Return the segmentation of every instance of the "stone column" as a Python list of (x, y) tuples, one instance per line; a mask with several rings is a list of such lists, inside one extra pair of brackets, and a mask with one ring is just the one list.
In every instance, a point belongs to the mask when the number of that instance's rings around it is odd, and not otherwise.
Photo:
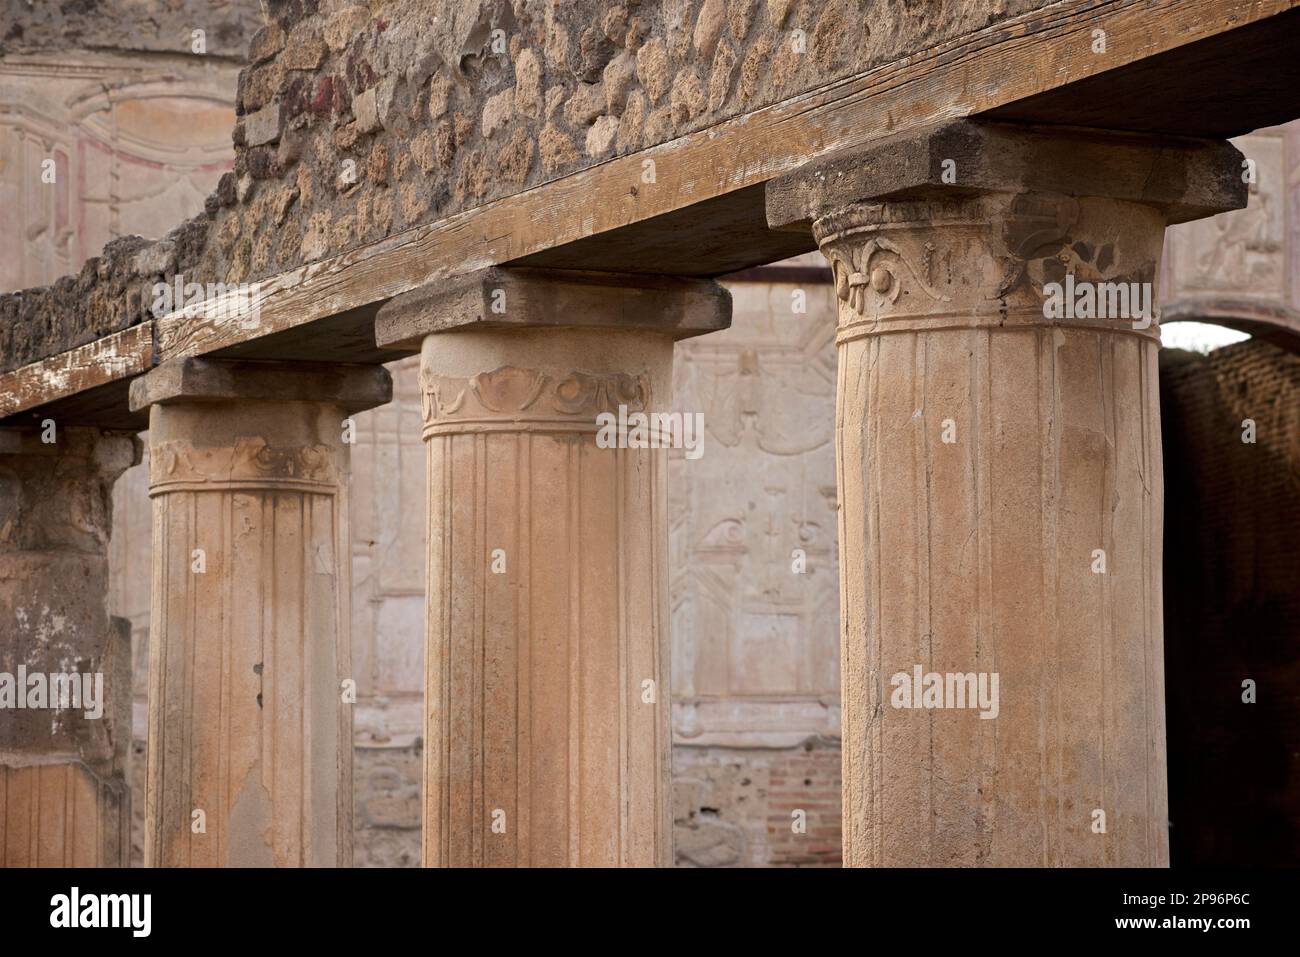
[(0, 431), (0, 867), (127, 866), (130, 852), (130, 807), (124, 767), (130, 750), (130, 639), (127, 621), (109, 616), (107, 608), (107, 547), (111, 530), (111, 487), (120, 474), (139, 459), (139, 444), (134, 436), (59, 425), (51, 420), (45, 429)]
[(145, 854), (149, 866), (348, 866), (351, 862), (351, 704), (345, 701), (345, 682), (351, 679), (347, 416), (389, 401), (392, 383), (382, 367), (188, 359), (164, 364), (132, 384), (132, 409), (150, 408), (150, 492), (153, 502), (153, 565)]
[(421, 387), (429, 472), (424, 861), (429, 866), (668, 866), (671, 862), (666, 449), (597, 442), (599, 414), (670, 412), (673, 340), (727, 326), (731, 298), (712, 282), (490, 270), (445, 289), (411, 295), (383, 309), (376, 330), (380, 344), (421, 341)]
[[(769, 220), (780, 227), (808, 220), (832, 268), (840, 305), (837, 432), (840, 514), (845, 864), (863, 866), (1159, 866), (1168, 864), (1161, 597), (1162, 479), (1157, 373), (1158, 324), (1142, 318), (1140, 297), (1123, 313), (1120, 288), (1152, 302), (1165, 224), (1241, 206), (1240, 155), (1223, 144), (956, 125), (907, 136), (793, 175), (769, 190)], [(1056, 290), (1071, 306), (1054, 309)]]

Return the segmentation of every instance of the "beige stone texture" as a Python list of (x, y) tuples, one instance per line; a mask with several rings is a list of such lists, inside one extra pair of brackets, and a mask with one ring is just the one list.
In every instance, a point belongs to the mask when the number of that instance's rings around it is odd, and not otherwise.
[(553, 124), (548, 124), (541, 132), (538, 142), (538, 148), (542, 166), (548, 171), (554, 171), (572, 160), (577, 154), (572, 137)]
[[(1155, 279), (1165, 217), (1155, 208), (1108, 199), (998, 193), (975, 199), (857, 206), (818, 220), (816, 234), (833, 266), (840, 305), (837, 429), (839, 444), (845, 864), (858, 866), (1165, 865), (1168, 861), (1161, 614), (1162, 485), (1156, 364), (1157, 332), (1110, 320), (1045, 320), (1041, 286), (1071, 270), (1081, 280)], [(893, 675), (922, 672), (999, 675), (998, 710), (900, 707)], [(1094, 830), (1098, 810), (1105, 813), (1105, 833)], [(1031, 237), (1026, 245), (1008, 247), (1008, 237)]]
[[(596, 438), (602, 413), (669, 411), (674, 328), (726, 324), (730, 302), (720, 293), (700, 297), (704, 318), (683, 317), (681, 288), (543, 278), (496, 277), (491, 271), (480, 280), (483, 293), (502, 280), (507, 327), (483, 324), (464, 293), (434, 291), (398, 306), (395, 326), (408, 331), (416, 313), (429, 312), (425, 328), (461, 327), (426, 336), (421, 351), (420, 384), (429, 478), (428, 515), (424, 864), (434, 866), (662, 866), (671, 863), (667, 538), (667, 456), (664, 449), (601, 446)], [(589, 303), (583, 321), (605, 329), (550, 325), (565, 301)], [(607, 321), (589, 314), (604, 309)]]
[[(420, 366), (429, 474), (428, 612), (424, 864), (448, 866), (667, 865), (671, 860), (666, 558), (666, 459), (653, 451), (597, 448), (595, 415), (624, 403), (644, 409), (669, 396), (672, 344), (662, 335), (577, 331), (461, 333), (427, 338)], [(643, 702), (643, 682), (652, 682), (653, 703)]]
[(634, 56), (625, 52), (618, 55), (606, 66), (602, 78), (602, 83), (606, 98), (606, 112), (617, 118), (622, 112), (630, 94), (635, 87), (636, 77), (636, 62)]
[[(0, 867), (126, 866), (129, 856), (130, 797), (125, 776), (130, 736), (130, 642), (128, 622), (108, 616), (108, 543), (112, 523), (110, 494), (115, 479), (140, 458), (136, 438), (77, 428), (57, 429), (0, 430), (0, 669), (12, 697), (0, 709)], [(67, 678), (79, 681), (76, 697), (54, 700)], [(81, 696), (88, 690), (97, 704)]]
[(637, 75), (651, 102), (657, 102), (668, 90), (671, 79), (666, 52), (662, 40), (657, 39), (644, 44), (637, 52)]
[(514, 112), (514, 89), (510, 88), (490, 97), (485, 104), (482, 116), (482, 133), (485, 138), (490, 138), (499, 130), (508, 124)]
[[(838, 784), (828, 774), (795, 770), (808, 761), (817, 769), (828, 751), (839, 762), (838, 576), (834, 510), (835, 298), (830, 288), (812, 281), (749, 282), (727, 282), (736, 302), (733, 328), (676, 344), (672, 408), (706, 412), (706, 452), (696, 463), (671, 453), (669, 474), (673, 689), (674, 850), (678, 866), (763, 866), (834, 862), (819, 831), (830, 827), (838, 843)], [(393, 364), (394, 401), (357, 417), (357, 442), (352, 448), (353, 659), (359, 694), (355, 723), (356, 865), (410, 866), (420, 862), (420, 811), (410, 807), (421, 786), (425, 526), (409, 517), (425, 514), (425, 451), (421, 440), (417, 357)], [(1164, 324), (1173, 303), (1200, 310), (1229, 300), (1277, 315), (1296, 303), (1297, 289), (1286, 266), (1295, 244), (1287, 230), (1285, 170), (1294, 167), (1300, 124), (1234, 140), (1245, 155), (1258, 158), (1261, 175), (1248, 209), (1167, 229), (1160, 287)], [(132, 618), (136, 642), (137, 748), (143, 749), (148, 625), (149, 514), (144, 467), (135, 467), (114, 486), (113, 613)], [(828, 540), (822, 553), (811, 552), (806, 582), (790, 573), (789, 553), (807, 523)], [(792, 805), (808, 810), (809, 833), (796, 840), (788, 825)], [(793, 311), (792, 293), (807, 292), (807, 314)], [(133, 810), (143, 816), (143, 782), (133, 788)], [(784, 588), (780, 602), (769, 601), (768, 588)], [(815, 255), (793, 263), (807, 267), (823, 261)], [(144, 778), (139, 750), (132, 770)]]
[[(1018, 130), (958, 123), (882, 141), (858, 155), (835, 157), (768, 186), (768, 222), (786, 225), (807, 216), (832, 270), (839, 305), (837, 414), (844, 773), (844, 862), (853, 866), (1166, 866), (1168, 856), (1161, 596), (1163, 497), (1154, 289), (1166, 225), (1242, 205), (1237, 152), (1226, 144)], [(1080, 316), (1048, 311), (1049, 283), (1074, 301), (1073, 282), (1095, 291), (1096, 311)], [(1102, 284), (1121, 284), (1151, 306), (1145, 317), (1119, 312)], [(960, 190), (953, 191), (937, 158), (956, 157)], [(961, 700), (983, 682), (979, 705)], [(937, 675), (939, 695), (921, 691)], [(1105, 152), (1111, 165), (1086, 161)]]
[(602, 116), (595, 121), (588, 131), (585, 144), (586, 153), (591, 156), (602, 156), (608, 153), (612, 148), (619, 130), (619, 119), (614, 116)]
[(726, 12), (724, 0), (704, 0), (699, 10), (693, 34), (693, 44), (698, 55), (705, 61), (712, 56), (725, 24)]
[(587, 126), (606, 109), (606, 99), (603, 83), (579, 83), (564, 107), (564, 118), (568, 124), (576, 129)]
[(351, 862), (352, 802), (352, 711), (345, 695), (352, 676), (346, 417), (388, 399), (385, 372), (360, 368), (182, 360), (162, 365), (132, 385), (133, 407), (150, 409), (150, 493), (153, 503), (153, 583), (149, 675), (149, 735), (144, 856), (146, 866), (348, 866)]
[(542, 68), (536, 53), (530, 49), (523, 49), (515, 60), (515, 74), (514, 105), (519, 114), (530, 119), (537, 119), (541, 117), (543, 108), (542, 81)]

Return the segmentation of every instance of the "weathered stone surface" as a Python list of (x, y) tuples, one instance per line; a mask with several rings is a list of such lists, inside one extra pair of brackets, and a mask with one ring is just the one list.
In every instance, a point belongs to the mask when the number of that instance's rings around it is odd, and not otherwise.
[(670, 108), (666, 105), (652, 111), (646, 116), (643, 142), (653, 142), (669, 135), (673, 128), (672, 113)]
[(482, 133), (485, 138), (490, 138), (509, 123), (514, 113), (514, 90), (512, 88), (503, 91), (488, 99), (482, 115)]
[[(133, 401), (150, 407), (150, 491), (154, 512), (154, 582), (144, 860), (147, 866), (349, 866), (352, 840), (352, 709), (341, 689), (352, 676), (350, 638), (346, 415), (390, 397), (386, 372), (332, 367), (184, 360), (163, 365), (134, 383)], [(192, 826), (201, 811), (203, 828)]]
[(602, 83), (579, 83), (564, 107), (564, 118), (569, 125), (576, 129), (583, 129), (592, 123), (606, 109), (606, 97)]
[[(150, 247), (149, 241), (131, 235), (105, 245), (101, 256), (88, 260), (77, 275), (64, 277), (48, 287), (0, 296), (0, 369), (11, 370), (51, 353), (74, 347), (143, 321), (150, 303), (145, 297), (146, 285), (134, 268), (137, 253)], [(192, 237), (196, 231), (201, 245), (205, 238), (207, 222), (199, 222), (195, 231), (181, 230), (189, 241), (179, 245), (177, 260), (192, 262), (197, 258)]]
[(572, 138), (562, 130), (553, 124), (548, 124), (542, 131), (538, 145), (543, 168), (552, 172), (571, 162), (577, 154)]
[(726, 12), (723, 0), (704, 0), (699, 11), (693, 34), (693, 43), (695, 50), (702, 60), (706, 60), (712, 56), (724, 28)]
[(344, 5), (325, 19), (322, 29), (323, 38), (332, 53), (342, 52), (370, 21), (370, 14), (366, 5), (362, 3)]
[(627, 152), (639, 148), (646, 119), (645, 96), (639, 89), (630, 95), (619, 119), (619, 126), (617, 145), (619, 152)]
[[(837, 866), (840, 859), (840, 754), (837, 740), (811, 736), (793, 748), (727, 748), (678, 744), (673, 753), (675, 865), (681, 867)], [(795, 811), (803, 813), (803, 831), (793, 828)]]
[(273, 101), (284, 87), (284, 72), (279, 63), (271, 63), (261, 67), (247, 70), (239, 74), (237, 93), (237, 111), (242, 114), (260, 109)]
[[(666, 491), (667, 459), (652, 448), (603, 449), (596, 440), (598, 414), (667, 406), (675, 328), (726, 324), (729, 298), (708, 284), (652, 278), (522, 274), (491, 270), (458, 287), (435, 284), (423, 295), (396, 299), (379, 323), (384, 338), (434, 330), (423, 340), (420, 369), (421, 408), (428, 451), (429, 515), (426, 685), (430, 702), (425, 733), (424, 860), (427, 865), (664, 866), (671, 858), (671, 813), (668, 774), (666, 511), (657, 505)], [(572, 583), (610, 567), (624, 568), (615, 593), (572, 590)], [(472, 500), (474, 514), (493, 515), (480, 548), (478, 527), (451, 506)], [(575, 710), (565, 700), (577, 686), (583, 705)], [(466, 726), (482, 729), (476, 742), (464, 733)]]
[(353, 97), (352, 104), (352, 111), (355, 118), (356, 129), (362, 133), (373, 132), (381, 127), (376, 99), (377, 91), (373, 87), (365, 90)]
[(249, 46), (247, 59), (250, 66), (254, 66), (275, 57), (284, 48), (286, 36), (283, 26), (278, 22), (273, 21), (261, 27), (252, 37)]
[(133, 271), (139, 276), (162, 275), (174, 269), (176, 260), (176, 246), (174, 242), (166, 240), (161, 240), (139, 250), (135, 255), (132, 265)]
[[(840, 375), (837, 398), (844, 704), (844, 863), (857, 866), (1166, 865), (1168, 850), (1161, 614), (1143, 597), (1160, 591), (1163, 498), (1156, 360), (1159, 339), (1152, 313), (1064, 317), (1047, 309), (1049, 283), (1144, 283), (1150, 306), (1167, 219), (1230, 205), (1241, 193), (1227, 183), (1240, 157), (1229, 147), (1100, 141), (1115, 161), (1102, 172), (1087, 160), (1097, 143), (1084, 134), (998, 132), (964, 129), (916, 137), (920, 150), (883, 143), (879, 152), (797, 173), (768, 193), (774, 223), (813, 213), (815, 236), (832, 267), (839, 306)], [(1001, 688), (978, 704), (899, 698), (914, 672), (967, 675)], [(945, 194), (941, 158), (957, 155), (957, 189)], [(996, 150), (961, 149), (987, 135), (999, 144)], [(1163, 169), (1164, 186), (1149, 184), (1152, 169)], [(936, 153), (927, 146), (951, 136)]]
[(532, 119), (541, 118), (543, 107), (542, 82), (542, 66), (536, 54), (530, 49), (524, 49), (515, 60), (515, 75), (514, 106), (520, 115)]
[(708, 102), (698, 76), (693, 70), (680, 72), (674, 79), (671, 96), (671, 115), (674, 124), (679, 126), (688, 122), (702, 113)]
[(245, 143), (250, 147), (276, 142), (280, 136), (280, 108), (278, 103), (273, 103), (243, 118)]
[(262, 360), (218, 360), (207, 358), (185, 358), (164, 363), (132, 383), (131, 400), (134, 409), (141, 410), (152, 406), (203, 401), (230, 402), (241, 400), (273, 400), (292, 396), (296, 401), (332, 403), (349, 412), (355, 412), (387, 402), (391, 396), (391, 379), (383, 367), (367, 365), (275, 362)]
[(861, 199), (959, 196), (971, 190), (1001, 192), (1021, 189), (1075, 196), (1104, 195), (1161, 209), (1171, 224), (1202, 218), (1245, 206), (1247, 194), (1240, 152), (1228, 142), (1087, 131), (1052, 133), (1007, 125), (956, 121), (883, 139), (866, 149), (820, 160), (769, 183), (767, 190), (768, 224), (777, 229), (812, 220), (825, 211), (843, 205), (846, 197)]
[(606, 112), (617, 118), (623, 111), (627, 99), (635, 84), (636, 78), (636, 60), (631, 54), (621, 53), (609, 62), (603, 73), (602, 82), (606, 100)]
[[(230, 0), (219, 5), (195, 0), (149, 4), (146, 16), (139, 0), (98, 0), (92, 3), (28, 3), (15, 1), (7, 4), (4, 27), (0, 32), (0, 57), (9, 53), (94, 48), (100, 50), (142, 51), (179, 54), (197, 52), (210, 56), (242, 60), (255, 37), (259, 41), (254, 51), (260, 60), (279, 52), (274, 27), (258, 35), (264, 21), (264, 4), (259, 0)], [(202, 52), (192, 49), (199, 40), (194, 31), (201, 30)]]
[(661, 40), (653, 40), (641, 46), (637, 53), (637, 75), (651, 102), (657, 102), (667, 92), (671, 80), (665, 48)]
[(444, 115), (447, 111), (452, 90), (452, 81), (445, 73), (439, 72), (430, 80), (429, 91), (429, 113), (431, 118), (435, 120)]
[(771, 26), (778, 27), (782, 26), (793, 4), (794, 0), (766, 0), (766, 5), (768, 16)]
[(530, 136), (523, 129), (516, 129), (510, 140), (505, 143), (497, 159), (497, 171), (502, 178), (510, 182), (521, 183), (526, 180), (531, 169), (535, 152), (535, 146)]
[(598, 118), (592, 125), (588, 131), (585, 145), (586, 153), (590, 156), (595, 157), (604, 156), (612, 149), (619, 127), (619, 119), (615, 116), (606, 115)]
[(303, 29), (296, 30), (286, 41), (285, 48), (279, 59), (280, 65), (286, 70), (314, 70), (324, 62), (329, 51), (317, 28), (309, 26)]
[[(666, 460), (650, 450), (606, 451), (595, 446), (594, 415), (624, 401), (640, 408), (667, 401), (672, 340), (639, 332), (546, 331), (466, 332), (429, 338), (422, 357), (421, 376), (429, 470), (428, 686), (430, 690), (425, 756), (424, 863), (441, 866), (664, 866), (671, 861), (671, 807), (667, 742), (668, 702), (658, 691), (645, 701), (644, 687), (667, 689), (664, 570), (665, 514), (651, 505), (666, 492)], [(500, 574), (484, 573), (496, 554), (467, 543), (476, 532), (451, 510), (453, 486), (457, 501), (472, 501), (493, 519), (485, 532), (501, 558)], [(572, 590), (571, 583), (610, 567), (628, 568), (617, 595)], [(481, 470), (472, 451), (479, 446), (495, 467)], [(486, 615), (482, 647), (471, 622)], [(569, 707), (569, 694), (580, 687), (581, 709)], [(570, 359), (579, 349), (585, 357), (578, 373)]]
[[(125, 866), (129, 855), (129, 794), (125, 776), (130, 735), (130, 637), (127, 622), (109, 618), (107, 548), (112, 526), (111, 489), (116, 479), (139, 459), (139, 444), (133, 436), (54, 426), (53, 430), (0, 430), (0, 669), (13, 693), (23, 695), (24, 707), (9, 699), (0, 713), (0, 866)], [(41, 698), (35, 698), (36, 676), (40, 675)], [(67, 698), (54, 699), (66, 681)]]
[(754, 19), (754, 14), (759, 0), (729, 0), (726, 4), (726, 13), (731, 35), (735, 40), (743, 42)]
[[(277, 226), (258, 213), (256, 189), (237, 195), (228, 207), (216, 197), (205, 206), (216, 241), (206, 245), (193, 269), (197, 281), (251, 281), (344, 251), (398, 229), (425, 223), (606, 158), (613, 149), (643, 148), (927, 46), (986, 23), (990, 16), (974, 8), (923, 21), (890, 13), (853, 43), (842, 5), (820, 11), (809, 4), (769, 8), (769, 17), (754, 14), (754, 4), (650, 0), (637, 4), (514, 4), (462, 4), (448, 0), (389, 0), (380, 12), (362, 3), (272, 3), (239, 87), (239, 110), (260, 118), (237, 129), (237, 176), (298, 186), (302, 199)], [(369, 157), (368, 137), (383, 143), (393, 166), (388, 176), (363, 177), (335, 188), (345, 160)], [(42, 331), (43, 344), (28, 351), (4, 351), (3, 364), (20, 355), (50, 355), (76, 344), (75, 338)], [(61, 317), (43, 327), (82, 325), (97, 328), (140, 321), (140, 315), (103, 316)], [(426, 158), (428, 133), (434, 137), (437, 167), (424, 163), (418, 181), (405, 178), (417, 142)], [(367, 221), (365, 235), (320, 229), (319, 213), (333, 222)], [(787, 34), (797, 27), (815, 43), (808, 56), (791, 53)], [(37, 34), (59, 19), (51, 14), (25, 13), (23, 23)], [(1014, 16), (1044, 0), (1010, 0), (994, 16)], [(394, 176), (407, 186), (398, 198), (379, 196)], [(265, 112), (279, 107), (278, 147)], [(262, 12), (254, 3), (233, 6), (231, 16)], [(611, 120), (591, 129), (601, 115), (618, 118), (618, 131), (611, 140)], [(18, 302), (0, 302), (0, 316), (20, 311)], [(505, 49), (491, 39), (494, 27), (505, 30)], [(397, 219), (369, 215), (375, 208), (398, 211)], [(510, 144), (509, 159), (487, 142)], [(521, 136), (537, 147), (526, 151)]]
[(731, 80), (737, 58), (736, 51), (729, 42), (724, 39), (717, 47), (709, 79), (708, 98), (708, 109), (717, 110), (725, 103), (731, 88)]
[(379, 124), (387, 130), (398, 130), (398, 113), (402, 104), (399, 98), (399, 88), (400, 78), (390, 75), (382, 78), (376, 88), (376, 111)]
[[(493, 267), (415, 290), (391, 300), (381, 308), (375, 319), (376, 341), (382, 345), (413, 346), (434, 333), (533, 328), (602, 328), (614, 331), (640, 330), (678, 340), (723, 330), (730, 324), (731, 300), (726, 290), (711, 281), (671, 277)], [(503, 296), (508, 306), (499, 308)]]

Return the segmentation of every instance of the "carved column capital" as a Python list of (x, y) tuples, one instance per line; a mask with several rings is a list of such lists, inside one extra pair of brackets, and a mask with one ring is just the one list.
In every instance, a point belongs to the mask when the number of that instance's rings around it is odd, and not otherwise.
[[(163, 364), (132, 384), (132, 408), (150, 408), (150, 486), (154, 516), (149, 721), (150, 748), (146, 775), (145, 858), (147, 865), (265, 866), (350, 864), (352, 823), (351, 710), (337, 690), (351, 675), (347, 415), (388, 401), (392, 381), (382, 367), (342, 364), (183, 359)], [(190, 826), (193, 809), (205, 811), (206, 830), (194, 833)]]
[(596, 432), (598, 415), (603, 412), (617, 414), (621, 404), (629, 411), (645, 411), (650, 386), (646, 376), (623, 373), (591, 374), (577, 370), (563, 375), (510, 365), (465, 377), (440, 375), (422, 367), (420, 377), (424, 437), (451, 432), (523, 431)]
[[(623, 284), (590, 275), (542, 278), (511, 274), (482, 276), (460, 289), (433, 290), (398, 303), (380, 322), (380, 341), (422, 333), (420, 384), (428, 469), (427, 712), (423, 830), (424, 862), (431, 865), (652, 866), (671, 862), (667, 551), (667, 454), (663, 448), (601, 443), (598, 418), (602, 413), (669, 412), (673, 338), (729, 321), (729, 298), (709, 282), (640, 277)], [(498, 288), (504, 312), (492, 311)]]
[(832, 268), (836, 293), (841, 303), (839, 341), (863, 335), (959, 328), (1056, 325), (1062, 323), (1158, 338), (1158, 324), (1131, 321), (1126, 317), (1054, 317), (1046, 307), (1052, 283), (1123, 284), (1126, 293), (1136, 282), (1153, 298), (1164, 227), (1163, 216), (1153, 207), (1119, 200), (1048, 193), (987, 193), (970, 196), (851, 204), (815, 219), (813, 233)]
[(966, 328), (1068, 325), (1159, 338), (1153, 313), (1133, 322), (1128, 307), (1111, 316), (1099, 309), (1061, 315), (1047, 305), (1051, 284), (1108, 284), (1089, 293), (1116, 297), (1138, 288), (1148, 305), (1155, 303), (1155, 283), (1165, 226), (1243, 206), (1247, 192), (1239, 177), (1241, 155), (1227, 142), (1074, 129), (1036, 128), (963, 120), (909, 131), (814, 162), (768, 183), (766, 201), (768, 226), (782, 230), (810, 230), (832, 266), (841, 309), (840, 342), (864, 335)]
[(314, 492), (322, 494), (335, 494), (341, 480), (334, 448), (324, 443), (272, 445), (263, 437), (241, 437), (235, 440), (233, 447), (205, 448), (183, 438), (165, 440), (154, 445), (149, 462), (150, 496), (176, 491), (207, 491), (253, 489)]
[(349, 413), (363, 411), (390, 402), (392, 395), (391, 377), (382, 366), (367, 364), (228, 359), (189, 357), (166, 361), (131, 383), (129, 404), (135, 413), (156, 405), (221, 402), (312, 402), (333, 405)]
[(380, 309), (375, 322), (376, 343), (383, 348), (418, 350), (424, 337), (435, 333), (569, 328), (658, 333), (674, 340), (692, 337), (729, 327), (732, 302), (729, 291), (709, 280), (644, 274), (630, 275), (594, 271), (491, 267), (431, 284), (394, 298)]
[[(773, 228), (808, 228), (831, 263), (840, 304), (836, 428), (840, 546), (844, 773), (844, 862), (850, 866), (1166, 865), (1168, 857), (1160, 590), (1163, 495), (1156, 359), (1155, 284), (1165, 224), (1242, 205), (1239, 155), (1227, 144), (1069, 131), (1021, 130), (962, 122), (892, 138), (798, 171), (768, 187), (768, 221)], [(940, 684), (962, 675), (1000, 688), (979, 705), (895, 693), (925, 672)], [(1140, 290), (1139, 316), (1129, 315), (1134, 286)], [(1101, 813), (1110, 824), (1103, 835), (1090, 826)]]

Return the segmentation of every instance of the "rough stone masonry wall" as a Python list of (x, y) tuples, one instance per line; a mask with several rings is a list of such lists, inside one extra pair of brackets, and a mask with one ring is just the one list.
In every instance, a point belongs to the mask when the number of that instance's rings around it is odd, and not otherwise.
[(654, 145), (983, 25), (1029, 3), (907, 5), (897, 0), (869, 4), (860, 0), (633, 0), (621, 3), (482, 0), (303, 3), (281, 4), (281, 16), (255, 36), (240, 87), (237, 170), (217, 196), (222, 205), (206, 264), (236, 280), (259, 277), (482, 204), (613, 156)]
[(195, 30), (202, 30), (207, 55), (242, 59), (250, 38), (262, 22), (260, 0), (65, 0), (0, 0), (0, 56), (71, 50), (112, 50), (163, 53), (191, 52)]
[(70, 284), (0, 298), (0, 372), (142, 321), (149, 304), (129, 290), (179, 272), (199, 282), (253, 281), (497, 199), (606, 159), (660, 143), (1027, 11), (1048, 0), (912, 3), (900, 0), (575, 0), (267, 0), (269, 22), (253, 36), (239, 86), (236, 171), (221, 180), (203, 215), (153, 247), (124, 242)]

